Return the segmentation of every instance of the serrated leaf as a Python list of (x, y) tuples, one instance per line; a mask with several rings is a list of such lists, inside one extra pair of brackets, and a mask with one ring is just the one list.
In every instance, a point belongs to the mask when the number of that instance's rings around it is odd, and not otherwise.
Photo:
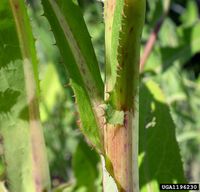
[(61, 53), (66, 69), (69, 74), (72, 87), (75, 93), (76, 101), (78, 105), (79, 113), (81, 121), (81, 128), (83, 132), (88, 138), (91, 144), (97, 147), (98, 150), (103, 151), (102, 142), (101, 129), (103, 125), (103, 110), (99, 107), (103, 102), (103, 83), (100, 74), (97, 61), (94, 52), (88, 31), (84, 22), (83, 17), (76, 1), (70, 0), (64, 1), (42, 0), (43, 5), (45, 14), (49, 21), (53, 32), (55, 36), (56, 42)]
[(165, 101), (164, 95), (158, 85), (151, 81), (142, 84), (140, 91), (140, 116), (139, 123), (140, 121), (139, 142), (139, 159), (140, 181), (140, 192), (160, 192), (159, 185), (161, 183), (186, 183), (183, 170), (181, 157), (180, 152), (177, 141), (176, 142), (175, 127), (169, 109)]
[(39, 117), (37, 100), (38, 90), (37, 84), (38, 80), (37, 75), (37, 64), (33, 38), (25, 7), (24, 0), (13, 0), (11, 1), (3, 1), (0, 5), (0, 83), (0, 134), (3, 140), (3, 145), (6, 167), (6, 174), (9, 190), (10, 192), (14, 192), (18, 191), (23, 192), (34, 192), (40, 190), (49, 190), (49, 178), (48, 165), (45, 153), (44, 141)]

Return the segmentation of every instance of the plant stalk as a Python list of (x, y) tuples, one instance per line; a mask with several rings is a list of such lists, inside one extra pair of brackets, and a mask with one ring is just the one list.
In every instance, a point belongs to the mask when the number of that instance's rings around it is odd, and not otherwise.
[(10, 7), (11, 7), (18, 35), (21, 52), (23, 61), (23, 65), (25, 81), (25, 88), (27, 100), (28, 113), (29, 119), (29, 126), (30, 152), (29, 150), (31, 161), (31, 167), (28, 168), (32, 171), (30, 174), (32, 178), (26, 185), (31, 185), (29, 191), (39, 192), (46, 191), (50, 191), (50, 177), (47, 157), (45, 144), (42, 126), (40, 121), (39, 106), (37, 97), (39, 96), (39, 87), (37, 72), (37, 64), (36, 53), (34, 47), (34, 40), (32, 34), (30, 23), (26, 10), (26, 8), (23, 0), (10, 0)]
[[(137, 161), (138, 155), (138, 108), (137, 104), (139, 79), (139, 67), (140, 45), (141, 35), (145, 16), (146, 0), (107, 0), (105, 3), (105, 25), (106, 57), (106, 75), (105, 96), (105, 100), (107, 104), (106, 119), (106, 124), (104, 128), (105, 165), (107, 172), (111, 175), (114, 180), (118, 190), (118, 192), (139, 192), (138, 165)], [(106, 173), (104, 173), (103, 185), (106, 192), (109, 184), (106, 180)]]
[[(137, 157), (138, 155), (138, 127), (137, 122), (133, 122), (137, 119), (132, 112), (125, 112), (124, 125), (119, 126), (119, 125), (114, 126), (109, 124), (108, 123), (106, 127), (104, 133), (104, 142), (106, 154), (108, 159), (108, 169), (112, 170), (111, 175), (114, 179), (117, 186), (119, 192), (126, 192), (124, 191), (131, 192), (139, 192), (138, 169)], [(104, 190), (106, 187), (106, 183), (107, 177), (104, 171)], [(111, 162), (110, 167), (109, 166)]]

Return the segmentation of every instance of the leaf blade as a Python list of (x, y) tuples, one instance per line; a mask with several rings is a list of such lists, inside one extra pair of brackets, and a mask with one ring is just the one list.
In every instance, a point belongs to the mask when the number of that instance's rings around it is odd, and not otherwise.
[[(92, 46), (87, 29), (85, 24), (81, 13), (76, 2), (71, 0), (65, 1), (61, 1), (43, 0), (42, 2), (44, 9), (45, 14), (49, 21), (62, 56), (66, 69), (69, 74), (72, 87), (75, 93), (77, 103), (82, 124), (81, 128), (83, 132), (89, 139), (92, 145), (96, 146), (100, 151), (103, 151), (102, 142), (102, 136), (101, 129), (103, 125), (103, 110), (99, 107), (103, 102), (103, 83), (100, 74), (97, 61)], [(82, 32), (80, 37), (80, 31)]]
[(160, 183), (184, 183), (186, 182), (183, 170), (181, 157), (179, 148), (175, 136), (175, 126), (171, 117), (169, 109), (166, 103), (165, 98), (163, 93), (156, 83), (152, 81), (148, 81), (143, 83), (140, 89), (140, 124), (139, 139), (139, 158), (140, 180), (140, 189), (142, 192), (151, 191), (160, 191), (159, 186)]

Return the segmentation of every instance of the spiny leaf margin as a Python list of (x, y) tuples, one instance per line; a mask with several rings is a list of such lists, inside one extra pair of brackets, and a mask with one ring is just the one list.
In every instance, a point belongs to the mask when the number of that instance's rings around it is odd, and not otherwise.
[(103, 103), (103, 84), (99, 70), (98, 65), (89, 35), (81, 12), (76, 1), (69, 0), (65, 1), (57, 0), (58, 1), (50, 0), (42, 0), (42, 4), (44, 9), (44, 13), (49, 21), (56, 40), (57, 45), (61, 53), (63, 60), (65, 66), (70, 78), (70, 83), (74, 91), (79, 112), (81, 121), (81, 125), (80, 126), (82, 131), (88, 139), (91, 144), (96, 147), (97, 151), (103, 152), (102, 135), (104, 109), (101, 107)]

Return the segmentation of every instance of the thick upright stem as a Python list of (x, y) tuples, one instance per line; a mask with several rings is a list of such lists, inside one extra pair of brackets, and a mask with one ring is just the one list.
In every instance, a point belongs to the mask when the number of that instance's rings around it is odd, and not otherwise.
[[(137, 156), (138, 158), (138, 132), (137, 101), (139, 74), (139, 66), (140, 44), (141, 34), (144, 20), (146, 0), (107, 0), (105, 3), (105, 24), (106, 32), (105, 36), (106, 44), (106, 75), (105, 98), (107, 104), (106, 117), (106, 124), (104, 130), (104, 143), (106, 164), (106, 168), (108, 172), (114, 179), (119, 192), (139, 192), (138, 171)], [(104, 178), (104, 189), (107, 189), (107, 182)]]
[(108, 123), (105, 129), (104, 136), (105, 140), (104, 141), (106, 154), (107, 154), (108, 161), (110, 161), (112, 169), (112, 173), (111, 173), (118, 187), (118, 191), (123, 192), (127, 191), (128, 192), (139, 192), (138, 179), (137, 156), (138, 151), (137, 148), (137, 132), (138, 127), (136, 122), (134, 122), (134, 116), (132, 112), (130, 112), (126, 111), (124, 117), (124, 124), (122, 125), (116, 125), (116, 126), (109, 124)]

